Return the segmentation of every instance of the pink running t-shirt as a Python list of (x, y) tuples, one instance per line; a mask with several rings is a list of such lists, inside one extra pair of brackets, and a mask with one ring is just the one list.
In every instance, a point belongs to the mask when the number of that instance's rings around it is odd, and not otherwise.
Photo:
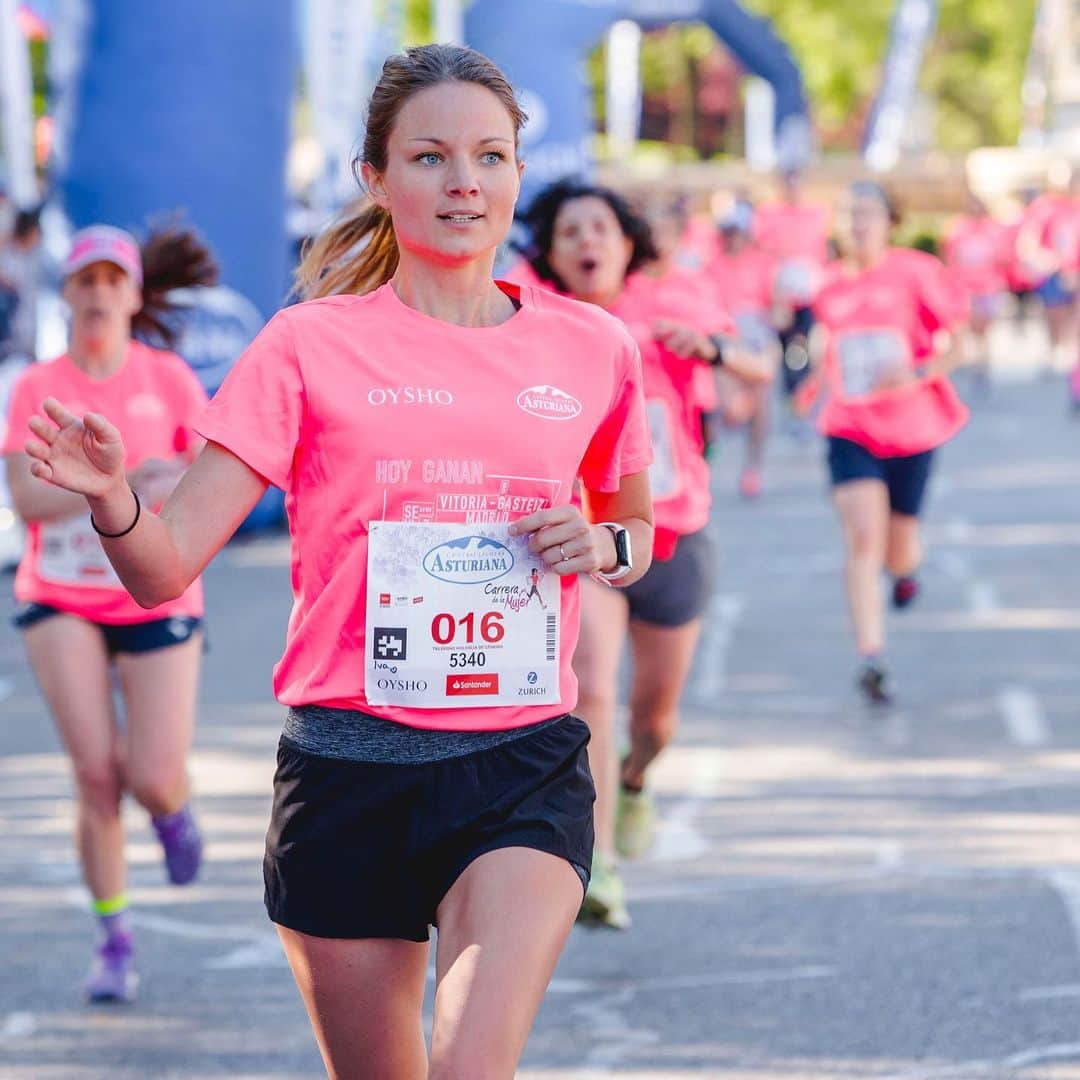
[(755, 211), (753, 230), (754, 239), (759, 248), (774, 259), (775, 266), (774, 289), (796, 305), (810, 304), (821, 285), (822, 272), (828, 260), (828, 238), (831, 225), (831, 215), (828, 207), (814, 202), (792, 203), (778, 201), (765, 204)]
[(880, 381), (893, 369), (916, 370), (920, 362), (933, 354), (932, 337), (937, 330), (950, 330), (962, 320), (964, 308), (941, 262), (923, 252), (892, 248), (876, 266), (859, 273), (837, 266), (814, 304), (814, 314), (825, 335), (824, 368), (828, 397), (818, 422), (822, 433), (855, 441), (880, 457), (911, 455), (940, 446), (965, 424), (968, 413), (945, 376), (919, 379), (894, 388), (880, 388)]
[(1007, 228), (989, 215), (975, 216), (964, 215), (954, 220), (948, 229), (945, 245), (945, 261), (958, 283), (971, 297), (993, 296), (1008, 289), (1008, 274), (1012, 256)]
[(721, 302), (736, 320), (742, 315), (753, 314), (767, 317), (772, 306), (773, 284), (776, 268), (774, 259), (759, 249), (748, 247), (736, 254), (719, 253), (708, 265), (705, 272), (716, 288)]
[[(33, 414), (40, 413), (45, 397), (53, 396), (79, 417), (90, 411), (102, 414), (120, 429), (127, 455), (125, 469), (129, 472), (151, 459), (173, 460), (180, 455), (189, 459), (198, 440), (193, 427), (206, 405), (207, 397), (194, 373), (179, 356), (132, 341), (123, 367), (105, 380), (93, 380), (66, 355), (25, 369), (12, 390), (3, 454), (21, 453), (30, 434), (26, 425)], [(181, 597), (149, 610), (140, 607), (120, 583), (90, 525), (87, 511), (63, 521), (27, 524), (28, 544), (15, 577), (15, 595), (18, 602), (46, 604), (100, 623), (114, 625), (139, 623), (181, 615), (201, 616), (204, 604), (200, 580), (194, 581)]]
[(374, 522), (509, 523), (537, 510), (570, 503), (576, 475), (594, 492), (617, 492), (622, 477), (646, 470), (651, 460), (637, 351), (622, 325), (601, 310), (533, 288), (500, 285), (521, 307), (508, 321), (490, 328), (464, 328), (426, 316), (403, 303), (389, 284), (364, 296), (344, 295), (303, 303), (279, 312), (234, 366), (197, 428), (287, 493), (294, 599), (284, 654), (273, 672), (276, 697), (286, 705), (318, 704), (362, 711), (415, 727), (449, 730), (500, 730), (526, 725), (572, 710), (578, 693), (571, 662), (579, 630), (579, 584), (576, 577), (561, 578), (560, 703), (482, 707), (423, 708), (370, 704), (365, 694), (369, 529)]
[(661, 319), (681, 324), (702, 333), (734, 334), (735, 327), (710, 282), (701, 274), (675, 268), (659, 279), (640, 274), (630, 276), (624, 289), (609, 311), (625, 323), (641, 350), (645, 394), (654, 455), (650, 476), (654, 510), (654, 558), (662, 560), (672, 557), (679, 537), (699, 531), (708, 523), (711, 503), (709, 468), (704, 456), (703, 414), (716, 408), (718, 401), (713, 370), (707, 363), (678, 356), (655, 340), (655, 325)]

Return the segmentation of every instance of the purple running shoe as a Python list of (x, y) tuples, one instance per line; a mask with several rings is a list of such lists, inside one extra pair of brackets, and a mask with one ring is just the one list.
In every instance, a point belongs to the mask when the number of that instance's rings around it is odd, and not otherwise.
[(202, 838), (188, 804), (173, 814), (151, 819), (151, 823), (163, 847), (169, 880), (175, 885), (183, 885), (192, 881), (198, 874), (202, 857)]
[(84, 984), (84, 995), (87, 1002), (93, 1004), (119, 1003), (123, 1004), (132, 1003), (135, 999), (140, 979), (134, 969), (134, 945), (130, 935), (121, 933), (106, 939), (97, 949), (90, 971)]

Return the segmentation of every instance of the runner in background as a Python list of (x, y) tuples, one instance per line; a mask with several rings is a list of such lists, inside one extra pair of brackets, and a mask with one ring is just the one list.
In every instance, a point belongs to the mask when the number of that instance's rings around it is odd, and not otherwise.
[(1071, 172), (1066, 162), (1056, 162), (1050, 171), (1047, 191), (1033, 201), (1027, 209), (1017, 239), (1017, 253), (1036, 282), (1034, 291), (1043, 304), (1050, 347), (1045, 370), (1047, 374), (1071, 369), (1077, 350), (1077, 286), (1080, 261), (1080, 173)]
[(944, 260), (959, 286), (968, 296), (969, 318), (967, 329), (967, 361), (974, 364), (978, 382), (985, 392), (989, 387), (990, 367), (989, 329), (1002, 312), (1005, 295), (1009, 287), (1009, 272), (1012, 261), (1009, 235), (1005, 226), (994, 217), (983, 202), (973, 193), (969, 193), (967, 212), (950, 222), (945, 237)]
[[(710, 509), (709, 469), (704, 457), (703, 417), (717, 404), (712, 372), (726, 368), (747, 379), (766, 380), (768, 373), (756, 359), (745, 356), (724, 333), (733, 327), (700, 277), (669, 264), (681, 224), (668, 205), (653, 208), (664, 239), (658, 252), (647, 222), (618, 193), (573, 180), (559, 182), (539, 193), (525, 215), (534, 243), (533, 270), (560, 292), (605, 309), (625, 322), (642, 352), (645, 391), (655, 459), (650, 472), (656, 528), (655, 561), (648, 575), (625, 590), (615, 591), (588, 581), (583, 584), (582, 631), (574, 661), (580, 684), (579, 710), (591, 730), (590, 760), (597, 789), (596, 840), (592, 880), (581, 914), (617, 927), (628, 926), (624, 889), (616, 867), (616, 852), (630, 858), (642, 854), (653, 840), (653, 799), (646, 783), (648, 769), (676, 733), (680, 700), (712, 589), (716, 557), (707, 529)], [(615, 727), (619, 661), (628, 636), (631, 651), (630, 752), (619, 761)]]
[[(648, 568), (652, 543), (648, 438), (637, 349), (617, 319), (540, 290), (495, 284), (490, 273), (520, 190), (519, 133), (525, 119), (511, 86), (489, 60), (466, 48), (432, 44), (388, 57), (371, 99), (362, 149), (353, 164), (371, 198), (320, 236), (299, 268), (302, 292), (316, 298), (281, 310), (231, 370), (198, 427), (209, 442), (161, 513), (142, 510), (123, 477), (121, 433), (101, 415), (80, 420), (54, 400), (31, 423), (35, 474), (86, 496), (112, 561), (135, 596), (147, 607), (181, 594), (273, 482), (287, 491), (295, 603), (273, 685), (287, 712), (264, 865), (265, 895), (331, 1077), (389, 1080), (479, 1076), (510, 1080), (583, 896), (591, 858), (593, 789), (587, 766), (588, 728), (568, 713), (577, 698), (571, 660), (578, 629), (579, 575), (628, 585)], [(431, 925), (438, 925), (431, 1052), (425, 1046), (423, 1012)], [(570, 501), (579, 474), (586, 517)], [(534, 570), (547, 612), (529, 594)]]
[[(214, 283), (217, 271), (207, 251), (190, 233), (171, 230), (151, 235), (141, 251), (130, 234), (103, 225), (77, 232), (63, 268), (63, 296), (72, 313), (68, 354), (25, 370), (13, 389), (3, 450), (15, 508), (28, 525), (28, 546), (15, 577), (16, 625), (23, 633), (28, 656), (72, 763), (77, 799), (77, 835), (80, 860), (103, 936), (84, 989), (90, 1001), (131, 1001), (137, 985), (128, 908), (121, 801), (127, 791), (147, 810), (164, 851), (168, 878), (178, 886), (190, 882), (199, 870), (202, 842), (191, 811), (187, 759), (193, 735), (202, 635), (203, 598), (199, 581), (149, 611), (132, 599), (112, 569), (87, 516), (85, 499), (46, 482), (23, 449), (28, 421), (48, 398), (64, 400), (81, 415), (103, 412), (115, 417), (123, 433), (125, 453), (116, 457), (116, 467), (149, 508), (161, 505), (203, 443), (193, 430), (207, 397), (185, 362), (169, 351), (179, 326), (167, 296), (171, 289)], [(110, 671), (116, 674), (124, 707), (121, 725), (114, 709)]]
[(829, 258), (828, 244), (831, 227), (831, 215), (828, 207), (805, 197), (802, 173), (790, 169), (780, 175), (780, 198), (757, 206), (754, 217), (754, 239), (759, 248), (774, 260), (776, 267), (774, 282), (774, 314), (783, 349), (782, 383), (785, 394), (791, 396), (808, 372), (808, 339), (813, 326), (813, 303)]
[(876, 182), (862, 181), (851, 186), (841, 236), (842, 258), (815, 300), (815, 316), (821, 328), (814, 349), (826, 398), (818, 423), (828, 442), (828, 463), (845, 546), (844, 580), (859, 660), (858, 686), (869, 703), (888, 703), (894, 694), (884, 657), (885, 629), (880, 577), (884, 569), (892, 575), (892, 606), (905, 609), (918, 595), (917, 573), (922, 560), (919, 517), (936, 449), (948, 441), (964, 424), (968, 415), (945, 374), (958, 358), (953, 333), (966, 317), (966, 300), (935, 256), (890, 246), (890, 230), (899, 220), (890, 196)]
[[(774, 260), (758, 248), (753, 239), (753, 208), (746, 201), (736, 200), (729, 205), (717, 222), (718, 248), (704, 271), (718, 292), (720, 305), (733, 317), (738, 342), (746, 352), (761, 359), (768, 368), (775, 370), (780, 358), (781, 346), (772, 320), (775, 268)], [(745, 425), (747, 429), (746, 457), (739, 481), (739, 489), (744, 498), (759, 498), (763, 488), (762, 473), (764, 450), (769, 428), (771, 403), (768, 383), (749, 384), (721, 370), (717, 374), (720, 398), (720, 414), (727, 425), (733, 427)]]

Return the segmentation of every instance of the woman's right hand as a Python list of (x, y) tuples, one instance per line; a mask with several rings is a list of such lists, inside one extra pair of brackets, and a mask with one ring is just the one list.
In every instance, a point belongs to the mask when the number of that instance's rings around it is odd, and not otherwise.
[(90, 412), (81, 420), (51, 396), (42, 404), (46, 417), (35, 415), (29, 421), (29, 426), (35, 437), (27, 441), (24, 448), (32, 460), (30, 470), (33, 475), (55, 485), (90, 498), (99, 498), (125, 484), (125, 450), (119, 431), (101, 415)]

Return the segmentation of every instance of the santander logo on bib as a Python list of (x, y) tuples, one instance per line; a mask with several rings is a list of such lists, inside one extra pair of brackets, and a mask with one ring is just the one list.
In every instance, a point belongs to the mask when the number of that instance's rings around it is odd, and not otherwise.
[(423, 567), (428, 574), (436, 579), (455, 584), (473, 584), (490, 582), (510, 572), (515, 562), (514, 554), (504, 544), (492, 538), (475, 535), (445, 542), (429, 550), (423, 560)]
[(518, 396), (517, 401), (518, 407), (531, 415), (550, 420), (571, 420), (582, 413), (582, 405), (575, 397), (553, 386), (541, 385), (524, 390)]

